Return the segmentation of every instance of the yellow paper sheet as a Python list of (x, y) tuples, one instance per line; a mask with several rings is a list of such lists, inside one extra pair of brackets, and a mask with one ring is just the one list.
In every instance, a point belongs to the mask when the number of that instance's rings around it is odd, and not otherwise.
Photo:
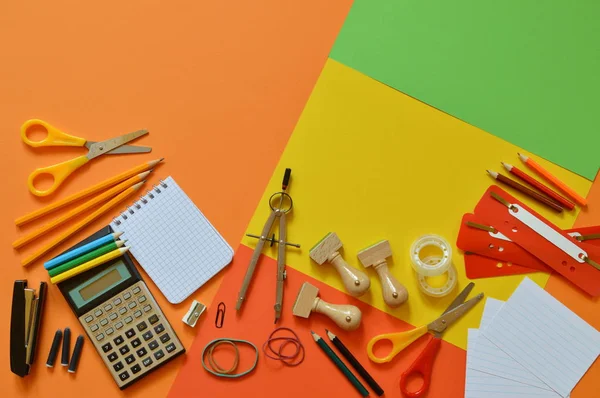
[[(389, 239), (394, 254), (389, 269), (409, 290), (409, 301), (397, 309), (390, 309), (383, 302), (380, 284), (373, 269), (366, 270), (371, 279), (371, 290), (360, 299), (416, 326), (425, 324), (436, 318), (467, 283), (462, 255), (457, 250), (455, 244), (462, 214), (473, 211), (476, 204), (492, 181), (485, 169), (501, 171), (501, 160), (521, 167), (517, 154), (519, 148), (409, 97), (333, 60), (329, 60), (322, 73), (248, 228), (249, 233), (259, 234), (270, 211), (267, 202), (270, 195), (280, 189), (284, 168), (292, 167), (292, 179), (289, 192), (294, 199), (294, 208), (288, 220), (288, 240), (302, 244), (302, 250), (288, 248), (287, 264), (344, 292), (343, 286), (336, 272), (327, 264), (320, 266), (310, 260), (308, 250), (328, 232), (335, 231), (344, 243), (342, 255), (352, 265), (362, 269), (356, 256), (358, 251), (382, 239)], [(444, 299), (429, 298), (420, 292), (408, 255), (409, 247), (415, 239), (430, 232), (444, 236), (453, 246), (453, 260), (459, 276), (458, 289)], [(476, 279), (474, 293), (482, 292), (497, 299), (507, 299), (524, 276)], [(465, 349), (467, 327), (478, 327), (483, 307), (481, 303), (444, 334), (444, 339)], [(540, 159), (541, 164), (580, 193), (586, 195), (591, 185), (589, 181)], [(571, 227), (576, 217), (576, 211), (559, 216), (516, 194), (521, 199), (562, 228)], [(529, 276), (543, 287), (549, 276), (537, 272)], [(244, 244), (254, 248), (256, 240), (244, 237)], [(264, 252), (276, 259), (276, 245)], [(286, 291), (286, 295), (294, 295), (298, 292)]]

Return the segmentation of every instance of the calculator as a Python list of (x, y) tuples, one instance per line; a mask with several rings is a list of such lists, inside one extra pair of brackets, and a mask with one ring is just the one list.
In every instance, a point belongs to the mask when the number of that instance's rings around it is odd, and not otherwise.
[[(58, 287), (85, 330), (119, 388), (124, 389), (186, 351), (184, 347), (138, 272), (129, 254), (125, 252), (123, 256), (59, 283)], [(71, 248), (72, 249), (113, 232), (112, 228), (108, 226)]]

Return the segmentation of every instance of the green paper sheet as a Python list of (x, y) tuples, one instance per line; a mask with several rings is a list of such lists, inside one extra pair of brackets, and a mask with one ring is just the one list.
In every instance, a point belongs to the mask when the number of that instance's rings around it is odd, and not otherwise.
[[(331, 53), (332, 58), (392, 87), (583, 176), (593, 181), (600, 165), (600, 0), (565, 1), (561, 0), (454, 0), (356, 0)], [(495, 160), (519, 163), (516, 158)]]

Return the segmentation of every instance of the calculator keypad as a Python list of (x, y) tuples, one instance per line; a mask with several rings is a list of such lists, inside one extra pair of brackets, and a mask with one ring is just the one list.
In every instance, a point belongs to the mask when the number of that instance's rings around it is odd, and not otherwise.
[(144, 375), (175, 356), (185, 352), (184, 348), (146, 286), (143, 281), (139, 281), (80, 317), (78, 317), (119, 387), (124, 388)]

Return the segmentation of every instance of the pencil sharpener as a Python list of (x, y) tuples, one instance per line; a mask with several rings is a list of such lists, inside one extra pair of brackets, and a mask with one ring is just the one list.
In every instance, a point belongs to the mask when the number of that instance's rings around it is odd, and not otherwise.
[(206, 306), (198, 301), (194, 300), (189, 310), (182, 319), (184, 323), (191, 327), (195, 327), (196, 324), (202, 313), (206, 310)]

